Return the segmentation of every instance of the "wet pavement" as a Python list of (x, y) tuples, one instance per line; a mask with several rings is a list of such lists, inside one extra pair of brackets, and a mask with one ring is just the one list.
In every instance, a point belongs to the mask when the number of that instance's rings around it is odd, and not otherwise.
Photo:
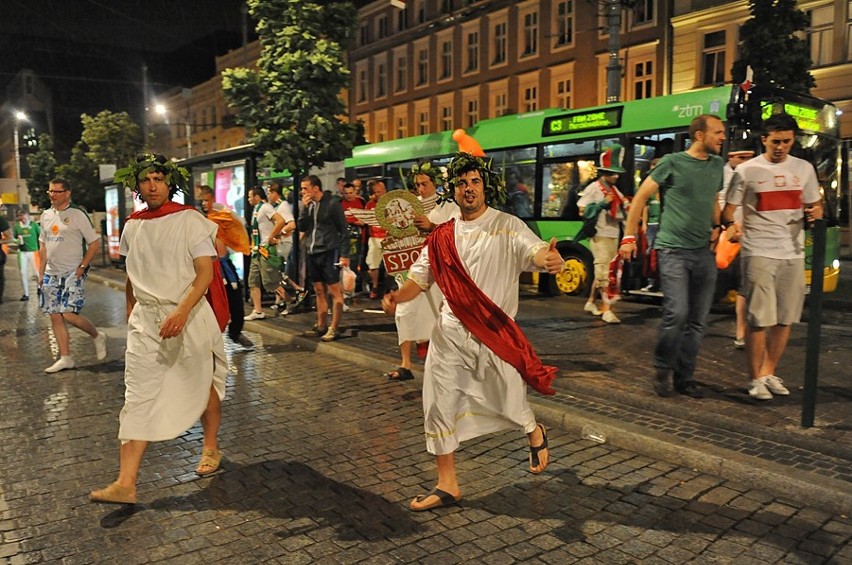
[[(249, 350), (226, 340), (230, 371), (220, 439), (225, 458), (222, 470), (210, 478), (197, 478), (193, 471), (200, 453), (200, 425), (174, 440), (152, 444), (143, 461), (136, 507), (89, 504), (86, 493), (113, 480), (117, 467), (117, 417), (123, 401), (124, 300), (119, 272), (101, 268), (88, 281), (86, 314), (107, 333), (110, 352), (105, 362), (97, 363), (89, 337), (72, 330), (72, 350), (79, 368), (50, 376), (41, 371), (52, 362), (48, 319), (37, 312), (36, 304), (8, 301), (17, 291), (14, 266), (7, 266), (7, 303), (0, 306), (0, 346), (4, 361), (0, 370), (0, 562), (366, 563), (692, 563), (839, 563), (852, 561), (850, 520), (816, 495), (809, 505), (798, 492), (761, 488), (748, 474), (774, 481), (773, 466), (790, 474), (791, 488), (805, 488), (804, 476), (824, 494), (848, 484), (848, 384), (837, 369), (851, 362), (843, 324), (823, 341), (834, 344), (823, 355), (817, 428), (803, 431), (796, 426), (797, 390), (790, 400), (757, 407), (741, 397), (743, 354), (732, 349), (725, 309), (716, 312), (697, 375), (709, 390), (708, 399), (658, 399), (649, 394), (645, 377), (656, 318), (652, 305), (623, 303), (618, 310), (625, 323), (615, 329), (581, 315), (582, 299), (562, 297), (549, 301), (525, 294), (519, 320), (544, 359), (561, 367), (557, 398), (535, 398), (535, 410), (550, 429), (552, 464), (541, 476), (528, 473), (526, 439), (519, 433), (492, 434), (464, 444), (456, 457), (464, 498), (460, 505), (426, 513), (408, 512), (407, 501), (434, 484), (434, 462), (424, 449), (419, 380), (395, 384), (380, 377), (395, 361), (392, 320), (363, 310), (369, 301), (346, 314), (346, 337), (331, 345), (296, 337), (297, 331), (311, 326), (311, 313), (248, 323), (247, 334), (257, 345)], [(604, 444), (579, 438), (581, 424), (607, 436)], [(800, 361), (792, 354), (786, 366), (793, 375)], [(802, 328), (796, 328), (791, 349), (799, 348)], [(719, 472), (697, 469), (714, 459)], [(788, 455), (769, 460), (770, 447)]]

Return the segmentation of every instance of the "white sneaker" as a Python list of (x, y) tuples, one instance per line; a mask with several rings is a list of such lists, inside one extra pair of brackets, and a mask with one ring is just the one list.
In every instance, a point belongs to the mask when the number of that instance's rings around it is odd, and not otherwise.
[(735, 348), (741, 350), (745, 348), (745, 339), (743, 338), (735, 338), (733, 343)]
[(783, 384), (782, 380), (778, 377), (774, 375), (768, 375), (761, 378), (765, 386), (772, 394), (777, 395), (785, 396), (790, 394), (790, 392)]
[(98, 360), (102, 360), (106, 358), (107, 354), (107, 339), (105, 335), (102, 331), (98, 330), (98, 335), (93, 338), (94, 345), (96, 353), (96, 357)]
[(622, 322), (610, 309), (602, 314), (602, 319), (605, 323), (612, 324), (618, 324)]
[(71, 369), (75, 367), (75, 363), (73, 357), (69, 356), (61, 356), (56, 362), (49, 367), (43, 370), (46, 373), (55, 373), (67, 369)]
[(587, 301), (584, 306), (583, 311), (591, 313), (596, 316), (603, 314), (597, 307), (595, 303), (590, 301)]
[(252, 311), (250, 314), (245, 316), (244, 320), (248, 321), (255, 320), (264, 319), (266, 318), (266, 314), (264, 312), (260, 312)]
[(760, 400), (771, 400), (773, 397), (766, 385), (764, 379), (766, 378), (762, 378), (758, 379), (751, 380), (751, 387), (748, 392), (751, 397)]

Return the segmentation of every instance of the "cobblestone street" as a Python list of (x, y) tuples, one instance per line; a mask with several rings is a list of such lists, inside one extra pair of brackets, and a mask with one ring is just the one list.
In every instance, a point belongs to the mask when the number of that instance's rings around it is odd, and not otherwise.
[[(1, 305), (0, 432), (0, 561), (12, 563), (62, 562), (291, 563), (603, 563), (847, 563), (852, 561), (851, 520), (713, 476), (572, 435), (550, 422), (551, 466), (539, 477), (528, 473), (527, 439), (519, 432), (494, 434), (464, 444), (456, 457), (464, 498), (458, 506), (422, 513), (410, 513), (407, 501), (434, 485), (434, 462), (424, 449), (421, 400), (418, 386), (380, 380), (372, 369), (253, 333), (254, 349), (245, 349), (226, 340), (231, 368), (220, 439), (225, 458), (221, 472), (202, 480), (193, 473), (201, 450), (200, 424), (178, 439), (151, 445), (142, 464), (137, 506), (110, 506), (88, 503), (87, 492), (113, 481), (118, 465), (117, 417), (123, 402), (124, 293), (89, 281), (85, 313), (108, 335), (109, 355), (104, 363), (96, 363), (90, 338), (73, 330), (71, 347), (79, 368), (49, 376), (42, 369), (52, 362), (48, 318), (39, 314), (35, 300)], [(14, 270), (7, 267), (7, 296), (15, 296)]]

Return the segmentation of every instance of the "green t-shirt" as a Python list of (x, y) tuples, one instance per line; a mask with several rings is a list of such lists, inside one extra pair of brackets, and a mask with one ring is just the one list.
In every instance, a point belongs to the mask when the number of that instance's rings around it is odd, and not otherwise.
[(15, 239), (21, 243), (20, 250), (27, 252), (37, 251), (39, 246), (38, 238), (39, 236), (39, 224), (30, 220), (29, 226), (25, 226), (20, 223), (16, 223), (13, 229), (13, 235)]
[(650, 174), (651, 178), (660, 185), (662, 208), (660, 227), (655, 243), (655, 248), (669, 248), (696, 249), (708, 246), (712, 225), (712, 217), (718, 192), (722, 185), (724, 160), (715, 154), (704, 160), (695, 159), (684, 151), (664, 156)]
[(647, 221), (649, 225), (655, 224), (659, 224), (660, 220), (661, 212), (661, 204), (659, 198), (659, 194), (655, 194), (649, 198), (646, 204), (648, 208), (648, 219)]

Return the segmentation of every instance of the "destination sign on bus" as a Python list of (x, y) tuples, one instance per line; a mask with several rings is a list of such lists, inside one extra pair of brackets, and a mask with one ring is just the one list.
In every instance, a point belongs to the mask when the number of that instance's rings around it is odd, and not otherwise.
[(778, 103), (765, 105), (762, 110), (762, 119), (764, 120), (768, 118), (772, 115), (782, 111), (793, 117), (796, 121), (800, 129), (820, 133), (824, 131), (823, 124), (820, 118), (820, 110), (810, 106), (788, 102)]
[(612, 107), (612, 108), (582, 111), (550, 117), (545, 119), (542, 132), (542, 136), (549, 136), (620, 127), (621, 125), (623, 106)]

